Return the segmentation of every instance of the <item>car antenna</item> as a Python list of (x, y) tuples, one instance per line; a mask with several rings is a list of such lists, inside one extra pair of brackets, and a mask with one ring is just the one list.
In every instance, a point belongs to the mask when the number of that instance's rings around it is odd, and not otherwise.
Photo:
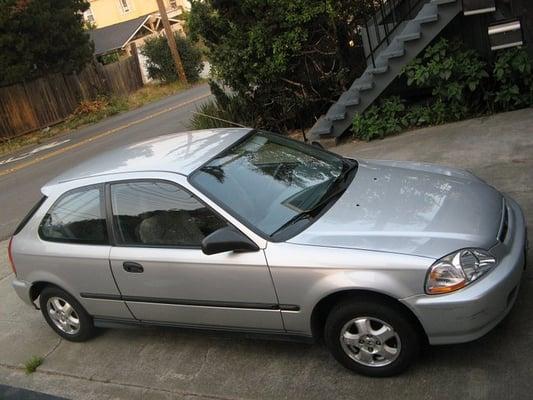
[(232, 124), (236, 126), (244, 128), (249, 128), (245, 126), (234, 122), (217, 117), (207, 114), (197, 111), (193, 111), (194, 114), (200, 115), (217, 120), (227, 123)]

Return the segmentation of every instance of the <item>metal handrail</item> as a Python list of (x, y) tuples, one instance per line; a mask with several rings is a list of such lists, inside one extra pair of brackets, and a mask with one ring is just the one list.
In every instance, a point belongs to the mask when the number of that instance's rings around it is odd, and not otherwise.
[[(412, 19), (416, 10), (426, 0), (366, 0), (365, 11), (363, 16), (362, 28), (365, 30), (369, 49), (369, 54), (364, 56), (367, 61), (371, 58), (373, 67), (376, 67), (375, 60), (375, 55), (377, 51), (385, 43), (389, 44), (394, 33), (399, 26), (405, 21)], [(371, 38), (372, 28), (378, 43), (374, 45)], [(381, 25), (384, 32), (379, 31)]]

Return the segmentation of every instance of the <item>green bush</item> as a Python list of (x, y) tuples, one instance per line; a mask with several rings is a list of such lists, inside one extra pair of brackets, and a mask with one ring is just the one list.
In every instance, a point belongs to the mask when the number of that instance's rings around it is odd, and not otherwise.
[(365, 140), (380, 138), (397, 133), (406, 128), (429, 126), (460, 120), (464, 118), (499, 111), (508, 111), (533, 105), (533, 68), (531, 60), (525, 48), (516, 48), (498, 52), (494, 61), (490, 64), (473, 50), (464, 49), (460, 43), (441, 39), (433, 45), (427, 48), (422, 55), (411, 62), (403, 71), (407, 79), (407, 85), (422, 89), (430, 89), (432, 96), (417, 104), (408, 104), (397, 96), (385, 99), (354, 118), (352, 129), (355, 137)]
[(391, 97), (383, 100), (379, 105), (375, 105), (366, 110), (364, 114), (357, 114), (353, 121), (353, 131), (355, 136), (360, 139), (369, 141), (374, 139), (381, 138), (391, 134), (400, 132), (404, 127), (402, 123), (402, 117), (406, 108), (402, 103), (399, 97)]
[(373, 105), (362, 114), (357, 114), (354, 118), (352, 127), (352, 131), (355, 137), (359, 139), (368, 141), (376, 139), (381, 139), (387, 136), (399, 133), (408, 128), (420, 127), (443, 124), (444, 123), (460, 120), (468, 111), (465, 105), (457, 104), (450, 104), (438, 99), (434, 101), (420, 104), (405, 105), (399, 97), (390, 97), (384, 99), (377, 105)]
[(209, 83), (215, 99), (203, 104), (199, 106), (191, 119), (189, 126), (192, 129), (206, 129), (237, 126), (244, 125), (242, 126), (257, 127), (260, 123), (260, 116), (254, 110), (250, 108), (245, 99), (234, 94), (230, 95), (226, 93), (215, 82), (211, 81)]
[(241, 0), (192, 0), (189, 22), (191, 34), (200, 37), (207, 50), (207, 57), (211, 63), (213, 76), (240, 97), (244, 106), (237, 122), (245, 124), (249, 114), (260, 115), (257, 126), (281, 132), (311, 125), (316, 117), (325, 112), (331, 99), (339, 96), (365, 68), (366, 64), (360, 47), (355, 45), (359, 41), (357, 31), (363, 6), (371, 0), (355, 2), (344, 0)]
[[(403, 72), (407, 78), (407, 85), (422, 88), (431, 88), (433, 96), (440, 101), (452, 105), (472, 104), (480, 100), (480, 91), (484, 79), (489, 77), (486, 62), (482, 60), (476, 51), (464, 48), (460, 42), (456, 41), (451, 42), (443, 38), (433, 45), (427, 48), (423, 54), (405, 67)], [(455, 107), (457, 112), (462, 107)]]
[(437, 100), (419, 104), (410, 105), (406, 107), (406, 113), (402, 118), (403, 124), (405, 128), (421, 127), (425, 126), (438, 125), (445, 123), (459, 120), (469, 113), (466, 105), (456, 104), (450, 104), (445, 102), (438, 98)]
[[(164, 82), (170, 82), (178, 80), (178, 77), (169, 47), (165, 36), (160, 36), (146, 40), (145, 44), (140, 51), (148, 60), (147, 67), (150, 78)], [(178, 50), (188, 81), (193, 82), (197, 81), (202, 68), (202, 57), (201, 52), (190, 39), (183, 37), (179, 34), (175, 32), (175, 37)]]
[(211, 100), (199, 106), (189, 122), (190, 129), (207, 129), (228, 127), (232, 127), (236, 126), (235, 123), (231, 123), (236, 120), (232, 114), (232, 113), (225, 110), (220, 107), (216, 100)]
[(533, 100), (533, 74), (532, 61), (525, 48), (515, 48), (499, 51), (492, 63), (485, 62), (475, 50), (465, 49), (460, 42), (440, 39), (437, 43), (427, 48), (423, 54), (408, 65), (403, 72), (407, 78), (407, 85), (419, 88), (431, 88), (434, 100), (446, 103), (447, 108), (446, 115), (443, 115), (442, 122), (464, 118), (465, 116), (496, 111), (509, 111), (514, 109), (531, 105)]
[(114, 53), (107, 54), (97, 57), (98, 61), (104, 65), (114, 63), (120, 61), (119, 52), (112, 52)]
[(501, 111), (509, 110), (529, 106), (533, 104), (533, 74), (532, 61), (527, 52), (521, 48), (514, 48), (500, 53), (495, 62), (492, 69), (493, 83), (494, 87), (492, 91), (487, 95), (489, 102), (494, 110)]

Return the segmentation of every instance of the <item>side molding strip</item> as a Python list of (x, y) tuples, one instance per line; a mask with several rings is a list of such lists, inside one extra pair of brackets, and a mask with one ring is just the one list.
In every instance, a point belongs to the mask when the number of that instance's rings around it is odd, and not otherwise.
[(80, 293), (81, 298), (108, 300), (120, 300), (128, 302), (138, 302), (160, 304), (195, 306), (210, 307), (233, 308), (242, 308), (249, 309), (270, 310), (299, 311), (300, 307), (296, 305), (265, 303), (232, 302), (214, 301), (191, 300), (135, 296), (129, 296), (113, 295), (94, 293), (85, 293)]

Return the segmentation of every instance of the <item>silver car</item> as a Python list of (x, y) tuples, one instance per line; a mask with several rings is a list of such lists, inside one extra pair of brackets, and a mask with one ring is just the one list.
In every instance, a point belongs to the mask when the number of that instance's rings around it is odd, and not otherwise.
[(117, 149), (84, 163), (42, 187), (43, 197), (16, 230), (8, 250), (16, 276), (13, 285), (19, 296), (30, 305), (37, 302), (49, 326), (63, 338), (82, 342), (95, 334), (95, 328), (128, 325), (157, 325), (242, 331), (324, 340), (334, 357), (347, 368), (374, 377), (400, 373), (415, 360), (423, 344), (461, 343), (480, 338), (501, 321), (515, 301), (525, 263), (526, 231), (523, 213), (516, 202), (468, 172), (434, 165), (404, 162), (353, 160), (274, 134), (246, 129), (221, 129), (174, 134)]

